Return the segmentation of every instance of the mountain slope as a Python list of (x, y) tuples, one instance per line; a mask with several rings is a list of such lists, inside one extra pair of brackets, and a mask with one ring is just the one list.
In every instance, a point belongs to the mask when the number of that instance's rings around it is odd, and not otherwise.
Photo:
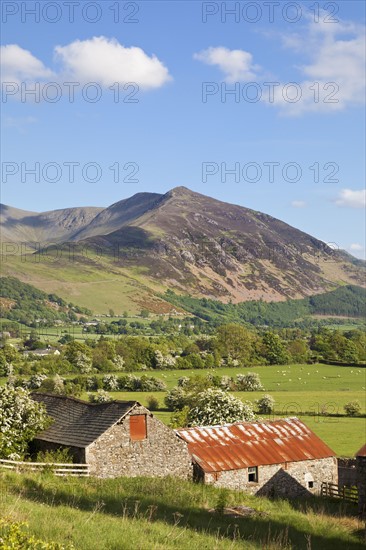
[[(54, 262), (35, 262), (34, 256), (20, 266), (19, 261), (7, 262), (6, 273), (27, 281), (44, 285), (53, 292), (56, 279), (67, 290), (71, 285), (113, 280), (113, 285), (104, 285), (105, 306), (114, 307), (118, 288), (140, 307), (147, 300), (158, 300), (157, 295), (169, 288), (182, 293), (234, 302), (259, 299), (274, 301), (319, 294), (345, 284), (364, 285), (364, 267), (341, 251), (334, 251), (321, 241), (269, 215), (236, 205), (228, 204), (191, 191), (184, 187), (178, 187), (163, 195), (152, 193), (140, 193), (104, 209), (81, 208), (61, 210), (35, 215), (37, 236), (48, 227), (53, 241), (61, 244)], [(34, 213), (19, 213), (11, 210), (3, 225), (16, 242), (24, 238)], [(113, 287), (113, 300), (108, 296)], [(87, 294), (85, 285), (81, 293)], [(92, 307), (89, 300), (85, 305)]]
[(154, 193), (139, 193), (129, 198), (122, 200), (104, 209), (98, 214), (94, 218), (91, 222), (79, 231), (73, 236), (73, 240), (79, 240), (90, 237), (99, 235), (103, 235), (119, 229), (123, 226), (135, 219), (141, 216), (148, 210), (153, 207), (162, 196), (162, 195)]
[(183, 187), (174, 189), (158, 199), (154, 206), (124, 227), (105, 235), (85, 239), (84, 244), (97, 247), (105, 253), (112, 250), (116, 258), (116, 249), (123, 265), (141, 267), (152, 279), (166, 282), (169, 287), (194, 294), (236, 301), (261, 298), (274, 300), (304, 296), (325, 291), (340, 283), (363, 283), (359, 269), (341, 255), (320, 241), (268, 215), (239, 206), (225, 203), (193, 192)]
[(1, 204), (0, 207), (0, 214), (1, 218), (0, 227), (1, 238), (2, 242), (36, 242), (45, 243), (54, 242), (58, 243), (72, 238), (74, 234), (89, 224), (102, 209), (97, 207), (83, 207), (69, 208), (39, 213), (25, 211)]

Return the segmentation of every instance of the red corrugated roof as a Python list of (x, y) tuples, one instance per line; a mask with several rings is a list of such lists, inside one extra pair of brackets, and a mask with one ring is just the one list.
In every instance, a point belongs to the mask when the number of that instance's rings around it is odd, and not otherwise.
[(221, 426), (197, 427), (176, 430), (177, 435), (186, 442), (193, 459), (198, 463), (205, 472), (214, 472), (240, 469), (255, 466), (316, 459), (335, 456), (334, 452), (302, 422), (297, 417), (273, 421), (259, 422), (243, 422)]
[(366, 457), (366, 443), (356, 454), (356, 456), (365, 457)]

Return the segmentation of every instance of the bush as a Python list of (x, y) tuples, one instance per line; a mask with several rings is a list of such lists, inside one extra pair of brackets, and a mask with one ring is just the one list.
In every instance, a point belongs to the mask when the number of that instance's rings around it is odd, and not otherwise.
[(361, 406), (359, 402), (357, 401), (351, 401), (353, 402), (349, 402), (344, 405), (344, 410), (347, 416), (358, 416), (361, 412)]
[(178, 378), (178, 379), (177, 383), (178, 387), (184, 388), (189, 382), (190, 380), (190, 378), (186, 376), (185, 376)]
[(228, 506), (229, 493), (227, 489), (221, 489), (216, 503), (215, 510), (218, 514), (223, 515), (226, 507)]
[(119, 377), (119, 388), (120, 390), (129, 391), (140, 391), (141, 389), (141, 379), (133, 375), (126, 375), (124, 376)]
[(188, 406), (184, 406), (181, 410), (178, 410), (172, 413), (170, 420), (169, 426), (173, 429), (181, 428), (189, 426), (188, 425), (189, 408)]
[(89, 401), (92, 403), (105, 403), (113, 401), (113, 399), (108, 392), (102, 389), (99, 389), (96, 394), (89, 394)]
[(274, 410), (275, 401), (273, 397), (269, 394), (265, 394), (262, 398), (256, 401), (258, 413), (261, 414), (269, 414), (273, 412)]
[(164, 401), (167, 407), (171, 411), (175, 411), (182, 410), (187, 403), (187, 394), (183, 389), (179, 387), (175, 387), (167, 394)]
[(42, 374), (35, 374), (31, 376), (27, 382), (27, 386), (31, 389), (39, 389), (42, 385), (44, 381), (48, 378), (46, 375)]
[(66, 393), (65, 386), (65, 380), (58, 375), (56, 374), (54, 378), (48, 378), (46, 377), (43, 381), (39, 389), (43, 392), (56, 394), (58, 395), (62, 395)]
[(91, 376), (93, 377), (89, 377), (86, 379), (86, 383), (85, 385), (87, 390), (91, 391), (95, 391), (99, 389), (102, 389), (103, 383), (102, 379), (96, 376)]
[(48, 417), (45, 407), (31, 398), (28, 390), (19, 387), (15, 388), (8, 386), (1, 386), (0, 389), (0, 458), (20, 459), (26, 453), (28, 444), (34, 437), (39, 432), (47, 428), (53, 421)]
[(203, 426), (230, 423), (241, 421), (251, 421), (255, 420), (255, 416), (251, 403), (244, 403), (239, 399), (232, 395), (220, 389), (213, 389), (211, 388), (198, 394), (195, 400), (194, 406), (189, 412), (188, 418), (190, 425), (199, 425)]
[(155, 411), (159, 409), (159, 402), (157, 398), (155, 396), (151, 395), (147, 397), (147, 408), (152, 411)]
[(163, 381), (158, 379), (154, 377), (148, 377), (147, 375), (143, 375), (140, 380), (141, 387), (141, 391), (145, 392), (150, 391), (165, 391), (166, 389), (166, 385)]
[(261, 383), (259, 375), (256, 373), (249, 372), (245, 375), (241, 374), (237, 374), (235, 384), (237, 391), (260, 391), (264, 389)]
[(119, 388), (119, 381), (116, 375), (112, 374), (108, 374), (103, 377), (102, 383), (103, 381), (103, 389), (109, 391), (117, 391)]
[(36, 462), (45, 463), (60, 463), (64, 464), (73, 463), (73, 458), (70, 454), (70, 448), (60, 448), (55, 450), (39, 451), (36, 456)]
[(6, 550), (22, 549), (26, 550), (72, 550), (76, 547), (72, 545), (66, 545), (53, 542), (44, 542), (25, 532), (28, 524), (21, 522), (15, 522), (6, 518), (0, 518), (0, 537), (1, 549)]

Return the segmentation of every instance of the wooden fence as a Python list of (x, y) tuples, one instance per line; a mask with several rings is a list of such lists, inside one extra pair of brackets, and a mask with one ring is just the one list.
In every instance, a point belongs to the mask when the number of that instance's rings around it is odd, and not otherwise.
[(321, 495), (336, 498), (340, 498), (344, 500), (349, 502), (358, 503), (358, 491), (357, 487), (353, 486), (354, 487), (340, 486), (333, 483), (323, 482), (321, 485)]
[(64, 464), (60, 463), (49, 463), (27, 462), (0, 459), (0, 469), (26, 473), (33, 472), (50, 472), (57, 476), (76, 476), (89, 477), (89, 466), (86, 464), (78, 464), (68, 463)]

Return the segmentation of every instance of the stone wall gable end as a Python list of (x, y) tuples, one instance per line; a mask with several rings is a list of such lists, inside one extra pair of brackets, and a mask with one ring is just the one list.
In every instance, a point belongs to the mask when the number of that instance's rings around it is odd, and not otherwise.
[[(146, 408), (137, 403), (119, 422), (108, 429), (86, 449), (86, 460), (90, 467), (91, 474), (98, 477), (141, 476), (164, 476), (169, 475), (187, 479), (192, 477), (191, 458), (185, 443), (177, 438), (174, 432), (157, 418)], [(147, 439), (136, 441), (130, 440), (130, 429), (128, 417), (142, 414), (147, 416)]]

